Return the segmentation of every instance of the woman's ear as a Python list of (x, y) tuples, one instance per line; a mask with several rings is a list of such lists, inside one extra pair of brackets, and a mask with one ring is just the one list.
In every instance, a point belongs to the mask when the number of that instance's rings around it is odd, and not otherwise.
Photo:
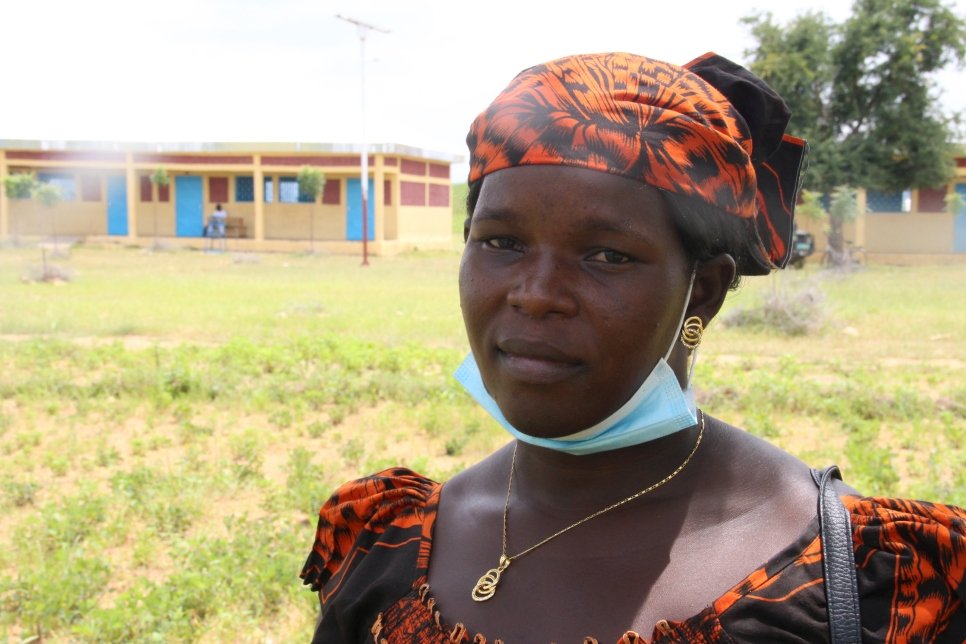
[(705, 326), (717, 315), (734, 280), (736, 273), (736, 262), (729, 254), (721, 254), (709, 260), (698, 263), (695, 276), (690, 302), (687, 309), (686, 317), (697, 316), (701, 318)]

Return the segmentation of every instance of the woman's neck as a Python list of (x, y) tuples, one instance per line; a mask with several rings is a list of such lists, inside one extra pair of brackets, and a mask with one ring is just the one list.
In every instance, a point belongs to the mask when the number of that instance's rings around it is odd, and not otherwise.
[[(621, 500), (668, 476), (684, 462), (693, 451), (699, 435), (699, 427), (695, 426), (655, 440), (631, 447), (599, 453), (577, 456), (518, 442), (513, 478), (513, 499), (549, 514), (564, 516), (588, 514)], [(652, 501), (677, 499), (691, 494), (699, 477), (691, 476), (700, 467), (710, 439), (711, 428), (706, 426), (701, 445), (683, 470), (665, 483), (646, 495)]]

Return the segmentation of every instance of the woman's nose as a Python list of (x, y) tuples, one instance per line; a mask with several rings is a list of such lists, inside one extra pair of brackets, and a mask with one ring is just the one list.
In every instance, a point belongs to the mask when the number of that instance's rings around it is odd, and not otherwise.
[(578, 303), (575, 296), (573, 276), (564, 264), (550, 255), (533, 253), (518, 265), (519, 269), (514, 285), (509, 291), (507, 297), (508, 304), (532, 318), (542, 318), (549, 315), (571, 316), (578, 310)]

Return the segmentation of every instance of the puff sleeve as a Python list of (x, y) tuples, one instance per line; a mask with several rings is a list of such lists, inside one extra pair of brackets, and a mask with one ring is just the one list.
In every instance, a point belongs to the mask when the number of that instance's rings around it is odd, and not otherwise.
[(427, 556), (439, 485), (431, 480), (405, 468), (394, 468), (341, 485), (321, 508), (314, 544), (300, 575), (304, 583), (319, 593), (322, 613), (315, 641), (365, 641), (369, 635), (369, 629), (378, 612), (410, 591)]

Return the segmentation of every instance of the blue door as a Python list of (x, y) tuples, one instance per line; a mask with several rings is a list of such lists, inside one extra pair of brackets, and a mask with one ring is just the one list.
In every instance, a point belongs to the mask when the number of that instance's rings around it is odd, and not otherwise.
[(202, 178), (195, 176), (176, 176), (175, 181), (176, 236), (180, 237), (201, 237), (203, 233), (204, 222), (203, 205)]
[[(346, 239), (352, 241), (361, 241), (363, 237), (363, 231), (361, 193), (361, 183), (359, 179), (347, 179)], [(368, 182), (367, 207), (367, 239), (371, 241), (374, 237), (374, 207), (373, 203), (374, 193), (374, 182), (371, 178)]]
[[(954, 226), (954, 251), (958, 253), (966, 253), (966, 204), (959, 209), (955, 217)], [(958, 183), (955, 187), (956, 193), (966, 201), (966, 183)]]
[(111, 235), (126, 236), (128, 232), (128, 215), (126, 185), (126, 178), (122, 176), (107, 176), (107, 233)]

